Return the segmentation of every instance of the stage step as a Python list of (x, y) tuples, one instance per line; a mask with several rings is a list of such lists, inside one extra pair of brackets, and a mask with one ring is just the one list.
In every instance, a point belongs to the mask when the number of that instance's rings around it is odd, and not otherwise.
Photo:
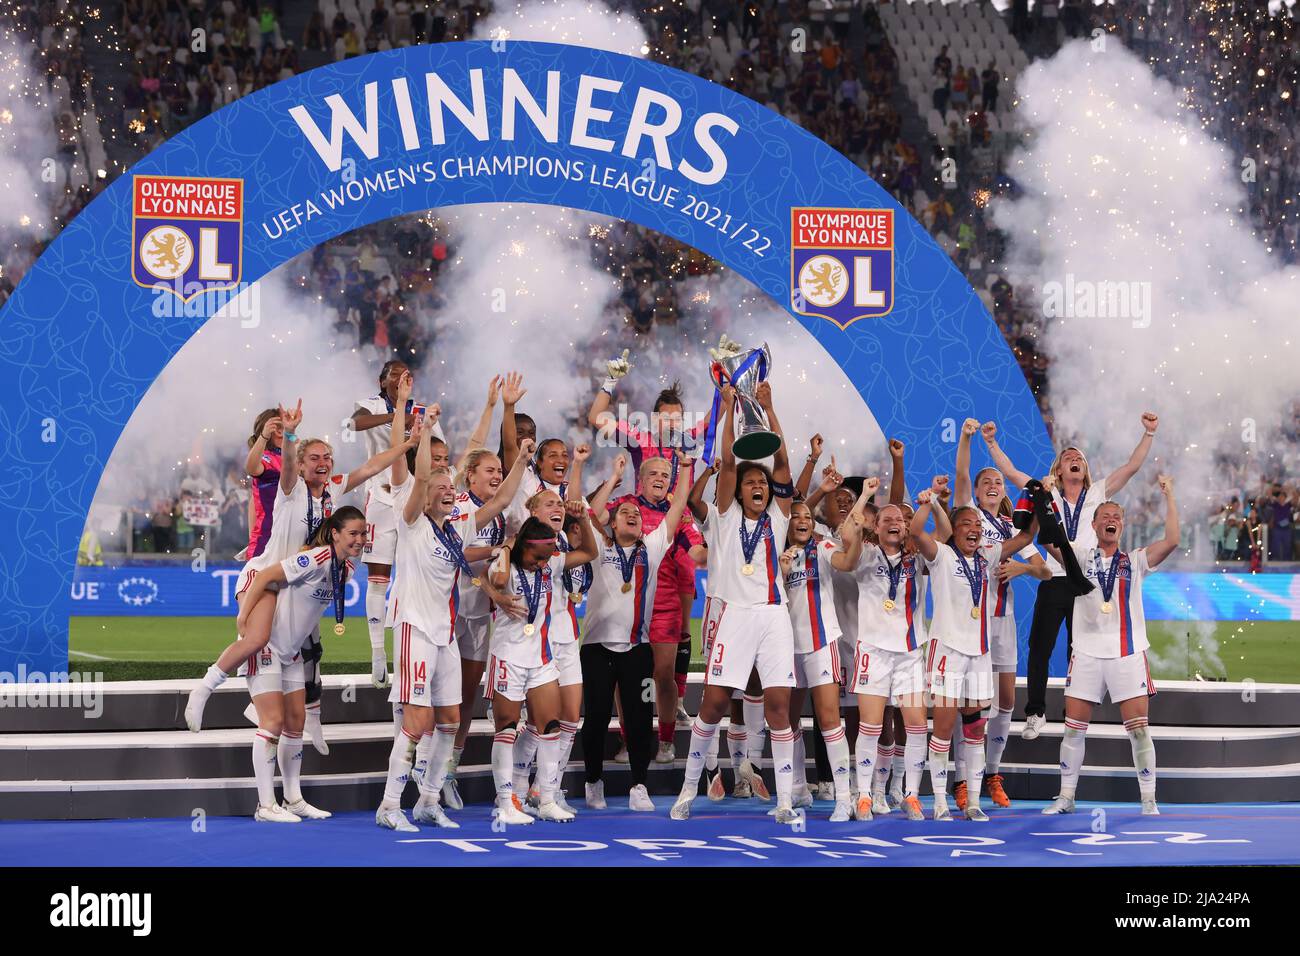
[[(0, 781), (39, 780), (139, 780), (177, 778), (204, 779), (237, 776), (248, 773), (253, 726), (246, 721), (242, 729), (207, 730), (196, 734), (185, 731), (115, 732), (92, 734), (0, 734)], [(1250, 767), (1300, 762), (1300, 728), (1151, 728), (1161, 766)], [(303, 760), (303, 774), (362, 772), (386, 766), (394, 728), (391, 721), (327, 726), (326, 734), (331, 753), (323, 757), (307, 742)], [(1021, 725), (1014, 722), (1003, 760), (1008, 764), (1057, 766), (1063, 724), (1047, 724), (1039, 738), (1027, 742), (1019, 737)], [(1132, 768), (1131, 745), (1122, 726), (1092, 725), (1087, 736), (1087, 760), (1098, 767)], [(493, 727), (485, 720), (475, 720), (462, 760), (466, 765), (489, 764)], [(678, 724), (674, 740), (677, 752), (684, 755), (689, 745), (689, 725)], [(605, 758), (611, 758), (618, 749), (617, 722), (612, 722), (605, 740)], [(811, 759), (814, 747), (811, 718), (803, 718), (806, 750)], [(582, 759), (581, 734), (574, 744), (573, 759)], [(722, 740), (719, 747), (724, 763), (729, 759), (726, 742)]]
[[(0, 734), (38, 732), (162, 731), (184, 729), (183, 711), (192, 680), (109, 682), (79, 688), (76, 684), (53, 686), (79, 692), (84, 689), (93, 694), (86, 707), (76, 696), (58, 706), (32, 704), (51, 691), (51, 684), (0, 684)], [(1300, 712), (1300, 685), (1179, 681), (1162, 682), (1151, 706), (1152, 725), (1195, 727), (1282, 727), (1293, 723)], [(388, 691), (372, 688), (368, 675), (326, 675), (321, 711), (326, 724), (380, 721), (389, 717)], [(204, 714), (204, 728), (238, 728), (246, 725), (242, 713), (248, 702), (244, 679), (233, 678), (211, 697)], [(1047, 714), (1050, 719), (1062, 718), (1064, 681), (1054, 678), (1047, 689)], [(697, 712), (704, 676), (697, 673), (689, 676), (685, 706), (690, 713)], [(1121, 724), (1117, 706), (1107, 703), (1096, 708), (1092, 724)], [(1018, 681), (1016, 715), (1022, 715), (1025, 693), (1023, 678)], [(485, 716), (485, 701), (475, 695), (475, 716)]]
[[(199, 815), (250, 815), (257, 802), (252, 778), (240, 777), (193, 779), (46, 781), (0, 782), (0, 818), (37, 820), (192, 817)], [(1243, 768), (1161, 767), (1158, 794), (1162, 801), (1172, 803), (1280, 802), (1300, 800), (1300, 764)], [(317, 806), (336, 811), (373, 810), (381, 800), (384, 784), (383, 771), (307, 775), (303, 779), (304, 796)], [(1082, 769), (1077, 798), (1082, 801), (1137, 802), (1138, 790), (1132, 770), (1088, 765)], [(1057, 793), (1059, 777), (1056, 765), (1005, 765), (1005, 788), (1013, 800), (1048, 800)], [(494, 795), (490, 766), (462, 766), (456, 779), (467, 803), (489, 803)], [(669, 797), (680, 791), (684, 762), (680, 759), (672, 766), (652, 765), (646, 786), (654, 796)], [(603, 766), (607, 797), (613, 801), (626, 796), (631, 782), (627, 766), (608, 761)], [(571, 762), (563, 780), (567, 792), (577, 797), (583, 793), (583, 774), (579, 764)], [(415, 801), (415, 789), (409, 786), (403, 803), (408, 809)], [(706, 812), (710, 802), (701, 794), (696, 805), (697, 812)], [(773, 806), (753, 800), (756, 814)], [(724, 773), (729, 792), (733, 777), (728, 767)], [(930, 795), (928, 775), (922, 787), (922, 796)], [(821, 804), (814, 813), (829, 813), (829, 805)], [(771, 787), (771, 767), (763, 772)]]

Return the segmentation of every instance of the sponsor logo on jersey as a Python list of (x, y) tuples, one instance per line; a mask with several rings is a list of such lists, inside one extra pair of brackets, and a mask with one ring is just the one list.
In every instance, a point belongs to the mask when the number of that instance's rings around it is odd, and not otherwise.
[(167, 290), (186, 302), (203, 293), (237, 287), (242, 274), (243, 179), (146, 175), (133, 176), (133, 279), (139, 286)]
[(825, 318), (843, 329), (859, 319), (881, 317), (891, 312), (894, 304), (894, 212), (889, 209), (857, 209), (814, 207), (796, 207), (791, 209), (791, 306), (797, 314)]

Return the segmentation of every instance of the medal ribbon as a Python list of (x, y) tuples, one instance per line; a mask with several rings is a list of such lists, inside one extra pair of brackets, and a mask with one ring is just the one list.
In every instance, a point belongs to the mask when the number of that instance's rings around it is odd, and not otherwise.
[(888, 555), (885, 555), (886, 569), (889, 582), (889, 592), (888, 597), (891, 602), (895, 600), (897, 595), (897, 591), (901, 580), (906, 559), (900, 554), (897, 566), (891, 563)]
[(474, 576), (473, 571), (465, 557), (461, 540), (456, 530), (449, 524), (445, 533), (430, 517), (426, 516), (435, 535), (441, 544), (452, 554), (453, 560), (459, 571), (463, 571), (471, 580)]
[(746, 564), (751, 564), (759, 542), (763, 538), (763, 534), (770, 524), (770, 516), (765, 511), (756, 524), (752, 537), (746, 532), (745, 519), (742, 512), (739, 528), (743, 556)]
[[(504, 541), (505, 521), (503, 514), (499, 514), (494, 518), (490, 528), (489, 536), (490, 544), (495, 547), (501, 545)], [(467, 491), (471, 500), (477, 507), (481, 507), (485, 504), (484, 500), (479, 499), (472, 491)]]
[(534, 578), (534, 588), (530, 590), (524, 570), (516, 565), (519, 587), (526, 602), (528, 613), (527, 624), (533, 624), (536, 617), (540, 602), (542, 582), (542, 572), (540, 568), (533, 572)]
[(981, 507), (980, 509), (982, 513), (997, 530), (1004, 541), (1008, 540), (1013, 537), (1013, 529), (1011, 523), (997, 515), (993, 514)]
[(980, 603), (980, 595), (983, 588), (987, 562), (977, 550), (975, 557), (973, 572), (966, 558), (955, 545), (951, 545), (958, 560), (960, 569), (970, 586), (973, 607), (978, 607)]
[(614, 546), (620, 566), (620, 571), (624, 584), (630, 584), (640, 554), (643, 547), (642, 541), (638, 541), (632, 548), (630, 556), (626, 554), (621, 546), (615, 542)]
[(304, 543), (310, 544), (321, 524), (325, 520), (332, 514), (332, 502), (327, 486), (323, 491), (321, 499), (322, 507), (322, 513), (320, 518), (316, 519), (312, 505), (313, 499), (308, 488), (307, 511), (307, 534)]
[(1083, 508), (1087, 495), (1086, 489), (1080, 493), (1076, 506), (1072, 510), (1062, 491), (1061, 497), (1067, 536), (1070, 541), (1075, 541)]
[(1123, 553), (1119, 550), (1112, 556), (1109, 568), (1103, 568), (1101, 562), (1102, 557), (1099, 549), (1097, 555), (1098, 583), (1102, 592), (1103, 602), (1110, 603)]
[(343, 625), (345, 606), (346, 561), (339, 561), (332, 545), (331, 546), (330, 576), (333, 595), (334, 616), (337, 625)]
[[(590, 589), (593, 577), (591, 563), (586, 563), (575, 569), (582, 572), (580, 576), (580, 583), (576, 592), (584, 596)], [(565, 590), (569, 594), (575, 593), (574, 582), (574, 571), (566, 567), (562, 573), (562, 584)], [(573, 549), (564, 535), (558, 535), (557, 541), (561, 553), (570, 553)]]

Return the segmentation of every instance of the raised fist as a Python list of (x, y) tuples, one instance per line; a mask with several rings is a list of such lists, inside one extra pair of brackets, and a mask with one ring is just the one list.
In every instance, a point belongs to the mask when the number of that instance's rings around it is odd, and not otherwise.
[(1141, 417), (1141, 421), (1145, 430), (1149, 432), (1156, 432), (1160, 418), (1155, 413), (1149, 412), (1144, 412)]
[(980, 430), (985, 441), (990, 443), (995, 439), (997, 432), (997, 425), (992, 421), (988, 421), (983, 424)]
[(973, 418), (968, 418), (963, 422), (962, 431), (963, 436), (970, 437), (980, 430), (981, 426), (978, 420)]
[(536, 449), (536, 442), (530, 438), (526, 438), (519, 444), (519, 451), (521, 456), (526, 459), (532, 457)]
[(899, 459), (903, 457), (905, 449), (905, 445), (900, 439), (890, 439), (888, 444), (889, 452), (892, 458)]
[(585, 462), (591, 458), (592, 449), (589, 443), (582, 443), (575, 446), (574, 450), (573, 457), (576, 462)]

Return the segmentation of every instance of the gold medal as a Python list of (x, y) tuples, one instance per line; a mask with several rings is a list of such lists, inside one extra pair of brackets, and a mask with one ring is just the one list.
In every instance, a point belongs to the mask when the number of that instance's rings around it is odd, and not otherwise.
[(535, 630), (535, 626), (531, 623), (528, 623), (524, 625), (523, 631), (526, 636), (530, 636), (534, 634)]
[(477, 577), (472, 577), (471, 582), (472, 586), (477, 588), (481, 587), (482, 583), (481, 578)]
[(1112, 603), (1109, 601), (1103, 601), (1101, 605), (1101, 613), (1108, 614), (1112, 613), (1113, 607)]
[(748, 576), (752, 576), (755, 570), (754, 565), (747, 563), (742, 566), (742, 574)]
[(883, 603), (884, 610), (887, 612), (891, 612), (895, 610), (896, 606), (895, 602), (893, 600), (886, 598)]
[(629, 593), (632, 589), (632, 584), (629, 582), (624, 582), (621, 587), (622, 593)]
[(981, 610), (979, 605), (975, 605), (971, 610), (970, 615), (972, 619), (979, 619), (981, 615)]
[(343, 623), (336, 623), (333, 629), (335, 636), (342, 636), (345, 632), (345, 627)]
[(571, 592), (568, 596), (569, 601), (575, 604), (581, 603), (582, 599), (582, 594), (579, 592)]

